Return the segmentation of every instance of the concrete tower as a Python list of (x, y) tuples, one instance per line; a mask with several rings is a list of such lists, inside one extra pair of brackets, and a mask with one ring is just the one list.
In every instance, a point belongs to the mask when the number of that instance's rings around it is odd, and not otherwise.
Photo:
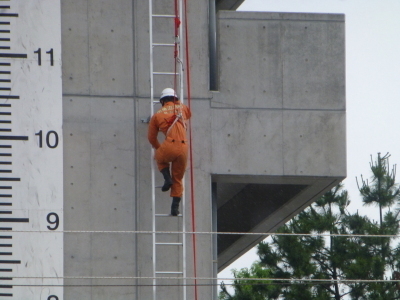
[[(244, 1), (214, 0), (188, 1), (188, 15), (192, 108), (192, 135), (196, 232), (272, 232), (346, 177), (345, 77), (344, 16), (336, 14), (295, 14), (233, 11)], [(64, 230), (81, 231), (64, 234), (64, 277), (82, 276), (93, 278), (64, 280), (64, 300), (152, 299), (152, 248), (151, 227), (150, 145), (147, 140), (147, 124), (141, 120), (148, 118), (150, 110), (149, 57), (149, 3), (143, 0), (61, 0), (64, 157)], [(261, 240), (262, 236), (244, 236), (196, 234), (196, 259), (194, 263), (192, 235), (188, 235), (187, 252), (187, 277), (211, 278)], [(180, 280), (165, 280), (166, 287), (159, 287), (157, 299), (181, 299)], [(214, 280), (197, 280), (197, 299), (208, 300), (215, 299)], [(157, 254), (161, 264), (175, 269), (181, 265), (175, 251), (167, 250)], [(155, 14), (173, 14), (173, 0), (156, 0), (154, 4)], [(171, 202), (167, 194), (157, 192), (158, 209), (167, 213)], [(163, 36), (172, 24), (153, 22), (155, 35)], [(171, 217), (162, 221), (165, 230), (177, 230), (179, 219)], [(187, 228), (192, 228), (190, 192), (186, 198)], [(171, 85), (171, 79), (155, 81), (156, 96), (163, 88)], [(195, 299), (194, 281), (190, 279), (187, 290), (188, 299)], [(159, 64), (167, 66), (173, 59), (172, 53)], [(139, 231), (139, 233), (114, 233), (109, 231)], [(156, 174), (156, 180), (162, 182), (161, 174)], [(191, 185), (187, 179), (186, 190), (190, 191)]]

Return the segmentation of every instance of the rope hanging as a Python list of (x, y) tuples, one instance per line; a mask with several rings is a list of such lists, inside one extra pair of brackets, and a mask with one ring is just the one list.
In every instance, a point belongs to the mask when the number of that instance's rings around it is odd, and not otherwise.
[[(190, 50), (189, 43), (189, 39), (188, 16), (188, 11), (187, 0), (184, 0), (184, 14), (185, 44), (186, 66), (187, 94), (188, 106), (191, 111), (191, 90), (190, 67), (190, 56), (189, 54)], [(193, 155), (192, 141), (191, 118), (189, 121), (189, 146), (190, 168), (191, 197), (192, 223), (192, 231), (196, 232), (195, 204), (194, 181)], [(197, 267), (196, 239), (196, 235), (194, 234), (192, 235), (193, 249), (194, 277), (195, 300), (199, 299), (198, 298), (197, 283)]]
[[(192, 133), (191, 126), (189, 126), (189, 154), (190, 159), (189, 163), (190, 167), (191, 205), (192, 222), (192, 226), (193, 260), (194, 282), (195, 296), (195, 300), (199, 299), (198, 298), (197, 283), (197, 267), (196, 260), (197, 262), (196, 243), (196, 237), (194, 233), (196, 230), (195, 207), (194, 184), (193, 160), (192, 139)], [(174, 90), (177, 91), (177, 70), (178, 64), (182, 63), (182, 61), (179, 56), (180, 56), (180, 47), (179, 30), (181, 23), (178, 4), (178, 0), (174, 0), (174, 8), (175, 12), (174, 25), (175, 38), (174, 51), (174, 60), (175, 64), (174, 79)], [(188, 24), (187, 2), (188, 1), (184, 0), (184, 10), (183, 12), (184, 16), (185, 44), (186, 73), (187, 89), (187, 97), (188, 107), (191, 111), (191, 96), (190, 73), (189, 63), (190, 59), (189, 53)], [(175, 100), (174, 102), (174, 110), (176, 114), (182, 116), (181, 111), (180, 113), (175, 111)], [(175, 123), (178, 118), (175, 119)], [(189, 125), (191, 121), (189, 119)]]

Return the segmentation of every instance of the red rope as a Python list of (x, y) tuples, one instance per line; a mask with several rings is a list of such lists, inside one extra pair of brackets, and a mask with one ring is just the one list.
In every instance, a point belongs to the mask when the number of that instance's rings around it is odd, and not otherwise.
[[(177, 68), (179, 52), (178, 49), (178, 45), (179, 29), (180, 23), (178, 3), (178, 0), (175, 0), (174, 3), (175, 16), (174, 21), (174, 32), (175, 36), (174, 47), (174, 90), (177, 95)], [(176, 115), (175, 105), (176, 101), (175, 100), (173, 101), (174, 105), (174, 112)]]
[[(190, 70), (189, 39), (188, 31), (187, 4), (187, 0), (184, 0), (184, 8), (185, 42), (186, 66), (187, 88), (187, 92), (188, 106), (191, 111), (191, 99)], [(189, 144), (190, 166), (190, 172), (191, 194), (192, 221), (192, 232), (196, 232), (195, 207), (194, 181), (193, 159), (192, 140), (192, 136), (191, 123), (189, 125)], [(195, 290), (195, 299), (198, 299), (197, 294), (198, 296), (197, 285), (197, 267), (196, 260), (197, 262), (196, 253), (196, 238), (195, 234), (192, 235), (193, 245), (193, 252), (194, 274), (195, 282), (194, 286)], [(189, 120), (190, 123), (192, 122)]]

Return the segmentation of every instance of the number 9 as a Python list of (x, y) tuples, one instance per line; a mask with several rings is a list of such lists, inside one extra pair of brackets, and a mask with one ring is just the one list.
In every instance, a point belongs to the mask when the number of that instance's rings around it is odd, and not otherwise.
[[(59, 217), (56, 213), (52, 212), (47, 215), (47, 222), (50, 224), (54, 224), (54, 227), (48, 226), (46, 227), (50, 230), (56, 230), (58, 228), (59, 224)], [(52, 222), (51, 218), (53, 215), (55, 218), (54, 222), (53, 220)], [(56, 297), (58, 299), (56, 296), (49, 296), (52, 297)], [(52, 298), (48, 298), (49, 300)]]

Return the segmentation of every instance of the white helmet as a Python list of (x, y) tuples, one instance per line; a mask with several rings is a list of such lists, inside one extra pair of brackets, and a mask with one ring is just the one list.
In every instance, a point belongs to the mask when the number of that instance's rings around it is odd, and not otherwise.
[(171, 96), (172, 97), (178, 98), (177, 94), (175, 92), (172, 88), (165, 88), (162, 92), (160, 98), (160, 100), (165, 97)]

